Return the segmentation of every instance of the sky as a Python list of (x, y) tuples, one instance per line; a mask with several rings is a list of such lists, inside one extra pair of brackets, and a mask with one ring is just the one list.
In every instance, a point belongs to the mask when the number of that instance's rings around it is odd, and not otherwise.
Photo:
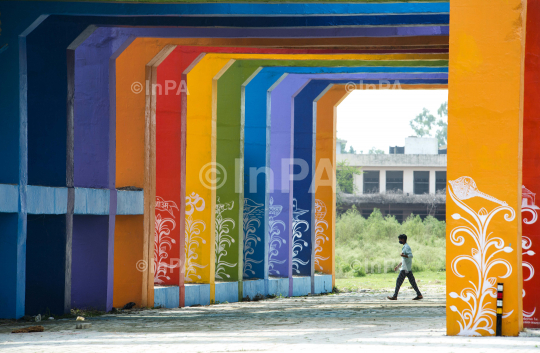
[(441, 104), (447, 101), (448, 90), (395, 90), (355, 90), (337, 107), (337, 138), (347, 141), (346, 151), (352, 145), (357, 153), (367, 153), (373, 146), (387, 153), (389, 152), (389, 146), (404, 146), (405, 137), (416, 135), (408, 123), (426, 107), (438, 119), (437, 111)]

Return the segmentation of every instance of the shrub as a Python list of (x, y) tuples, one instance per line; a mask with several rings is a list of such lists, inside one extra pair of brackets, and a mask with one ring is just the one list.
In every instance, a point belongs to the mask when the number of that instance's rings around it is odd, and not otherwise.
[(355, 268), (353, 271), (353, 275), (356, 277), (362, 277), (366, 276), (366, 274), (365, 270), (362, 266), (358, 266), (358, 268)]
[(344, 263), (343, 265), (342, 263), (341, 269), (343, 273), (346, 273), (351, 271), (351, 267), (349, 263)]
[(418, 216), (411, 215), (401, 224), (392, 216), (384, 217), (378, 208), (366, 219), (354, 207), (338, 217), (336, 224), (336, 268), (338, 277), (362, 276), (368, 273), (378, 273), (391, 271), (399, 263), (401, 247), (398, 243), (397, 235), (404, 233), (408, 235), (408, 241), (413, 251), (414, 256), (413, 263), (413, 271), (419, 272), (425, 270), (438, 271), (445, 270), (445, 252), (446, 226), (444, 221), (439, 221), (430, 215), (423, 220)]

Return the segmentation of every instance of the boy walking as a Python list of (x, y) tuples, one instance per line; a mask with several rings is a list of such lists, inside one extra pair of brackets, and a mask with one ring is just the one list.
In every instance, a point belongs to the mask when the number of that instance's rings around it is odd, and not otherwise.
[(396, 283), (395, 292), (393, 296), (388, 296), (387, 299), (392, 300), (396, 300), (401, 286), (405, 278), (408, 277), (409, 281), (413, 288), (416, 292), (417, 296), (412, 300), (419, 300), (423, 299), (423, 297), (417, 286), (414, 276), (412, 272), (412, 260), (413, 256), (412, 251), (410, 247), (407, 243), (407, 237), (404, 233), (398, 236), (399, 243), (403, 245), (401, 256), (403, 261), (393, 269), (397, 271), (398, 267), (401, 266), (400, 272), (397, 279)]

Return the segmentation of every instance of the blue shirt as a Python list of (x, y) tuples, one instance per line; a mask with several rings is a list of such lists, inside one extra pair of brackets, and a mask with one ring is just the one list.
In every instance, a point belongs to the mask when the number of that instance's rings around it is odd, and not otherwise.
[(412, 251), (409, 245), (407, 244), (408, 243), (404, 244), (402, 249), (402, 253), (408, 256), (407, 258), (403, 257), (402, 258), (402, 263), (401, 270), (410, 271), (412, 270), (412, 260), (413, 256)]

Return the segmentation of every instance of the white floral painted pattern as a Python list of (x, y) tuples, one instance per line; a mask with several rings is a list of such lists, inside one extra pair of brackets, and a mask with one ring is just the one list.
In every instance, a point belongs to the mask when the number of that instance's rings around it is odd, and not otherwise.
[[(154, 259), (155, 268), (154, 279), (154, 283), (159, 284), (165, 283), (165, 280), (170, 280), (170, 278), (167, 274), (167, 270), (179, 267), (179, 263), (167, 263), (169, 252), (172, 248), (173, 244), (176, 244), (176, 240), (170, 236), (171, 231), (175, 229), (176, 225), (174, 211), (175, 208), (178, 212), (180, 210), (174, 201), (166, 201), (161, 197), (157, 196), (155, 206), (156, 213), (155, 220), (155, 236)], [(172, 218), (165, 217), (160, 213), (166, 213), (171, 214)]]
[(232, 218), (223, 218), (222, 213), (225, 211), (232, 210), (234, 206), (234, 201), (221, 204), (219, 198), (217, 198), (215, 219), (216, 231), (216, 240), (215, 238), (216, 246), (215, 250), (216, 258), (215, 278), (218, 279), (230, 278), (230, 275), (225, 273), (227, 267), (235, 267), (238, 263), (228, 263), (222, 259), (228, 255), (227, 249), (235, 243), (235, 239), (229, 234), (231, 225), (233, 230), (236, 224)]
[(269, 252), (268, 257), (269, 275), (280, 275), (280, 272), (273, 267), (278, 264), (282, 264), (287, 260), (278, 260), (277, 257), (281, 248), (281, 246), (286, 244), (286, 240), (281, 236), (281, 227), (283, 227), (283, 232), (287, 231), (286, 230), (286, 225), (283, 221), (274, 219), (281, 213), (283, 207), (280, 205), (273, 205), (274, 201), (272, 197), (270, 197), (269, 204)]
[[(536, 194), (529, 190), (524, 186), (522, 186), (522, 214), (528, 213), (533, 217), (530, 219), (523, 217), (523, 223), (528, 225), (533, 224), (537, 221), (538, 217), (537, 211), (540, 207), (535, 205), (535, 196)], [(526, 236), (522, 236), (522, 248), (523, 252), (522, 255), (532, 256), (536, 255), (534, 251), (530, 250), (532, 246), (532, 242), (530, 238)], [(535, 270), (532, 264), (526, 261), (522, 261), (522, 267), (529, 269), (529, 276), (526, 278), (524, 277), (523, 281), (530, 281), (534, 276)], [(531, 311), (523, 310), (523, 316), (529, 318), (534, 316), (536, 311), (536, 307)], [(526, 293), (524, 288), (523, 291), (522, 296), (525, 297)]]
[(261, 238), (255, 234), (262, 223), (264, 219), (264, 205), (258, 203), (248, 198), (244, 198), (243, 219), (243, 232), (244, 236), (243, 240), (244, 244), (243, 255), (244, 256), (243, 263), (243, 274), (244, 278), (248, 278), (250, 275), (254, 275), (253, 264), (260, 264), (263, 260), (257, 260), (251, 257), (254, 253), (256, 244), (261, 241)]
[[(292, 270), (298, 274), (300, 273), (299, 266), (304, 266), (308, 264), (310, 260), (302, 261), (298, 256), (304, 248), (310, 245), (302, 238), (309, 229), (309, 224), (306, 220), (302, 220), (298, 217), (300, 217), (308, 212), (308, 210), (299, 209), (297, 205), (297, 199), (293, 198), (293, 203), (292, 240), (293, 244), (292, 247)], [(303, 227), (305, 229), (302, 231)]]
[[(497, 294), (496, 286), (498, 278), (506, 278), (512, 274), (512, 265), (506, 260), (496, 256), (502, 252), (510, 253), (514, 250), (509, 246), (505, 246), (504, 240), (498, 237), (494, 237), (492, 232), (487, 231), (491, 220), (500, 212), (504, 212), (504, 220), (509, 222), (515, 219), (515, 210), (507, 205), (507, 203), (479, 191), (473, 179), (469, 177), (461, 177), (453, 181), (449, 181), (448, 191), (453, 202), (465, 212), (465, 217), (459, 213), (452, 214), (453, 220), (461, 220), (465, 223), (451, 230), (450, 239), (454, 246), (463, 246), (465, 242), (465, 236), (470, 236), (477, 246), (471, 249), (471, 255), (459, 255), (452, 260), (451, 269), (454, 275), (461, 278), (466, 277), (458, 271), (458, 264), (462, 261), (467, 261), (477, 269), (477, 282), (469, 281), (472, 287), (464, 288), (460, 293), (452, 292), (448, 295), (453, 299), (459, 299), (465, 305), (465, 309), (459, 310), (456, 305), (451, 305), (450, 309), (461, 317), (458, 323), (460, 327), (459, 335), (472, 336), (481, 336), (482, 332), (492, 334), (496, 333), (493, 329), (494, 324), (493, 319), (496, 315), (494, 300)], [(463, 201), (476, 196), (481, 197), (487, 200), (500, 204), (489, 212), (483, 206), (477, 213)], [(495, 266), (505, 269), (503, 276), (492, 276), (491, 272)], [(503, 313), (503, 317), (507, 317), (514, 312)]]
[(320, 264), (321, 261), (325, 261), (329, 259), (329, 257), (324, 257), (320, 254), (323, 250), (323, 244), (327, 241), (329, 241), (329, 237), (323, 233), (328, 229), (328, 223), (325, 219), (327, 214), (327, 210), (326, 206), (324, 202), (316, 198), (315, 205), (315, 244), (314, 255), (315, 269), (321, 270), (322, 272), (323, 268)]
[(202, 238), (201, 234), (206, 228), (204, 221), (195, 218), (195, 211), (202, 212), (205, 208), (205, 203), (204, 199), (194, 192), (186, 197), (185, 224), (185, 280), (187, 283), (196, 279), (201, 279), (201, 276), (197, 274), (197, 269), (206, 267), (208, 266), (197, 263), (198, 255), (197, 250), (201, 244), (206, 244), (206, 240)]

